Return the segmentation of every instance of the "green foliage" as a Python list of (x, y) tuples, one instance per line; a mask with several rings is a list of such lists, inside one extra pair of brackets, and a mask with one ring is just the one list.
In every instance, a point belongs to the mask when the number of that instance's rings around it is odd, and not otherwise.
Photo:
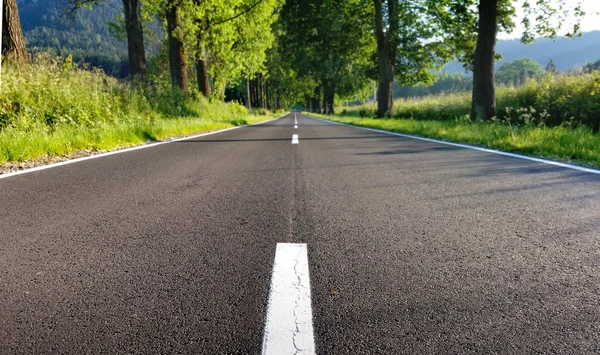
[(436, 95), (469, 91), (472, 89), (472, 78), (463, 73), (454, 73), (450, 74), (446, 70), (437, 75), (437, 80), (430, 85), (420, 84), (416, 86), (395, 86), (394, 91), (394, 98), (402, 98), (419, 97), (432, 95)]
[(594, 62), (588, 63), (582, 68), (583, 72), (587, 73), (591, 73), (591, 72), (600, 70), (600, 59)]
[[(210, 103), (204, 98), (193, 99), (182, 95), (179, 91), (158, 86), (146, 87), (139, 83), (124, 83), (101, 72), (82, 69), (76, 65), (64, 66), (65, 61), (45, 56), (38, 56), (32, 64), (19, 67), (3, 66), (3, 84), (0, 89), (0, 163), (25, 161), (51, 155), (69, 155), (81, 150), (103, 150), (134, 145), (150, 140), (157, 140), (238, 125), (258, 120), (248, 114), (245, 108), (236, 104)], [(271, 117), (267, 111), (262, 120)]]
[(522, 5), (524, 14), (522, 23), (524, 27), (524, 31), (521, 39), (523, 43), (530, 43), (534, 41), (537, 36), (552, 38), (556, 37), (562, 29), (569, 25), (573, 26), (571, 30), (564, 35), (569, 38), (577, 36), (581, 36), (581, 29), (578, 20), (573, 23), (567, 20), (573, 17), (578, 19), (586, 15), (581, 6), (583, 0), (525, 0)]
[[(375, 47), (374, 37), (370, 34), (373, 10), (371, 2), (355, 0), (345, 1), (326, 0), (312, 1), (290, 0), (281, 9), (280, 20), (276, 27), (278, 46), (277, 61), (271, 61), (271, 66), (279, 73), (273, 74), (280, 78), (295, 78), (303, 84), (304, 96), (314, 97), (316, 87), (322, 88), (330, 94), (336, 94), (342, 97), (351, 97), (369, 83), (367, 74), (373, 65), (370, 59)], [(294, 85), (293, 80), (280, 80), (283, 84)]]
[(538, 63), (528, 58), (520, 59), (510, 62), (502, 63), (496, 75), (496, 82), (507, 85), (523, 85), (527, 79), (540, 79), (545, 73), (544, 68)]
[(496, 122), (482, 122), (472, 123), (466, 119), (455, 119), (446, 121), (434, 120), (392, 119), (380, 119), (328, 116), (326, 118), (343, 123), (365, 127), (431, 138), (459, 143), (463, 143), (530, 155), (600, 167), (600, 135), (594, 134), (588, 129), (584, 127), (573, 128), (566, 126), (549, 127), (542, 125), (529, 125), (517, 126)]
[[(497, 91), (497, 121), (509, 122), (513, 125), (521, 125), (533, 122), (540, 123), (550, 126), (586, 126), (596, 131), (600, 128), (600, 98), (598, 94), (600, 86), (600, 72), (594, 72), (590, 74), (582, 74), (573, 75), (561, 74), (545, 76), (537, 81), (533, 80), (527, 81), (522, 87), (506, 86), (500, 86)], [(417, 99), (402, 99), (397, 101), (394, 106), (393, 116), (397, 118), (409, 118), (417, 120), (452, 120), (468, 116), (471, 108), (471, 93), (463, 93), (443, 94), (435, 96), (428, 96)], [(348, 110), (348, 115), (359, 116), (360, 109), (370, 110), (368, 115), (375, 116), (374, 110), (368, 106), (356, 106)]]

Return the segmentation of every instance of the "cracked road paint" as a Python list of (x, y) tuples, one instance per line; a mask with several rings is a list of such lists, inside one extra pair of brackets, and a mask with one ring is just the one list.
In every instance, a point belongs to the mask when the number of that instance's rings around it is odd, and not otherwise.
[(278, 243), (277, 245), (272, 277), (266, 322), (263, 340), (262, 355), (282, 355), (291, 354), (304, 355), (315, 354), (315, 349), (313, 333), (310, 284), (306, 244)]

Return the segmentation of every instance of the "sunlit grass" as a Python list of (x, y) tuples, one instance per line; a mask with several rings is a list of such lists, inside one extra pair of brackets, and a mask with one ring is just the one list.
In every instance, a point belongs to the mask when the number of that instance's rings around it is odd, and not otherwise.
[(121, 82), (102, 73), (74, 68), (66, 68), (49, 58), (38, 58), (35, 63), (17, 68), (9, 66), (3, 68), (3, 83), (0, 89), (0, 164), (11, 162), (25, 162), (51, 156), (68, 157), (81, 151), (104, 151), (137, 145), (149, 142), (217, 130), (270, 119), (274, 114), (264, 111), (258, 116), (249, 115), (245, 108), (237, 104), (213, 103), (201, 97), (185, 97), (180, 93), (158, 85), (142, 87), (140, 85)]
[(373, 119), (377, 108), (372, 104), (343, 108), (338, 116), (327, 116), (332, 120), (349, 124), (486, 147), (586, 165), (600, 167), (600, 135), (593, 133), (593, 129), (598, 129), (600, 125), (600, 74), (596, 72), (589, 74), (547, 76), (538, 81), (528, 81), (523, 87), (497, 87), (497, 118), (490, 122), (471, 122), (468, 118), (471, 107), (471, 93), (467, 92), (430, 96), (419, 98), (395, 100), (392, 119)]
[(334, 121), (364, 127), (431, 138), (459, 143), (463, 143), (496, 149), (509, 152), (515, 152), (533, 156), (600, 167), (600, 136), (585, 127), (571, 128), (563, 126), (552, 127), (531, 125), (517, 127), (498, 122), (478, 123), (473, 123), (463, 120), (449, 120), (445, 121), (433, 120), (393, 119), (380, 119), (338, 116), (320, 116)]

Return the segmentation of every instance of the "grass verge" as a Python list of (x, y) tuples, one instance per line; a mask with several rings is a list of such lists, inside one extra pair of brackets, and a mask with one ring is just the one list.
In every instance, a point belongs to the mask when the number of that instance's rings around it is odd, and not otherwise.
[(335, 116), (312, 114), (312, 115), (333, 121), (357, 126), (413, 135), (458, 143), (462, 143), (532, 156), (597, 168), (600, 168), (600, 135), (593, 134), (591, 130), (583, 126), (573, 128), (565, 126), (548, 127), (544, 125), (536, 125), (514, 126), (499, 122), (471, 122), (464, 119), (446, 120), (380, 119), (352, 117), (339, 115)]
[(3, 66), (3, 83), (0, 89), (0, 172), (18, 169), (56, 161), (158, 141), (212, 131), (272, 119), (276, 114), (263, 110), (249, 113), (243, 106), (235, 103), (212, 102), (198, 95), (185, 96), (180, 91), (171, 89), (170, 84), (150, 79), (151, 84), (119, 81), (100, 72), (75, 67), (69, 62), (61, 63), (55, 58), (42, 55), (29, 64), (16, 67), (9, 65)]

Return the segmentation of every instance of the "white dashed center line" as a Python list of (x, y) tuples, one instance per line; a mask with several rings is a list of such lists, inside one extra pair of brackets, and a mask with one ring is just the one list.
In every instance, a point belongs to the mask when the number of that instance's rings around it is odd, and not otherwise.
[(292, 144), (299, 144), (299, 139), (297, 134), (294, 134), (292, 138)]
[(310, 284), (306, 244), (284, 243), (278, 243), (273, 268), (265, 329), (264, 331), (262, 355), (281, 355), (294, 354), (311, 355), (315, 354), (315, 348), (313, 331)]

